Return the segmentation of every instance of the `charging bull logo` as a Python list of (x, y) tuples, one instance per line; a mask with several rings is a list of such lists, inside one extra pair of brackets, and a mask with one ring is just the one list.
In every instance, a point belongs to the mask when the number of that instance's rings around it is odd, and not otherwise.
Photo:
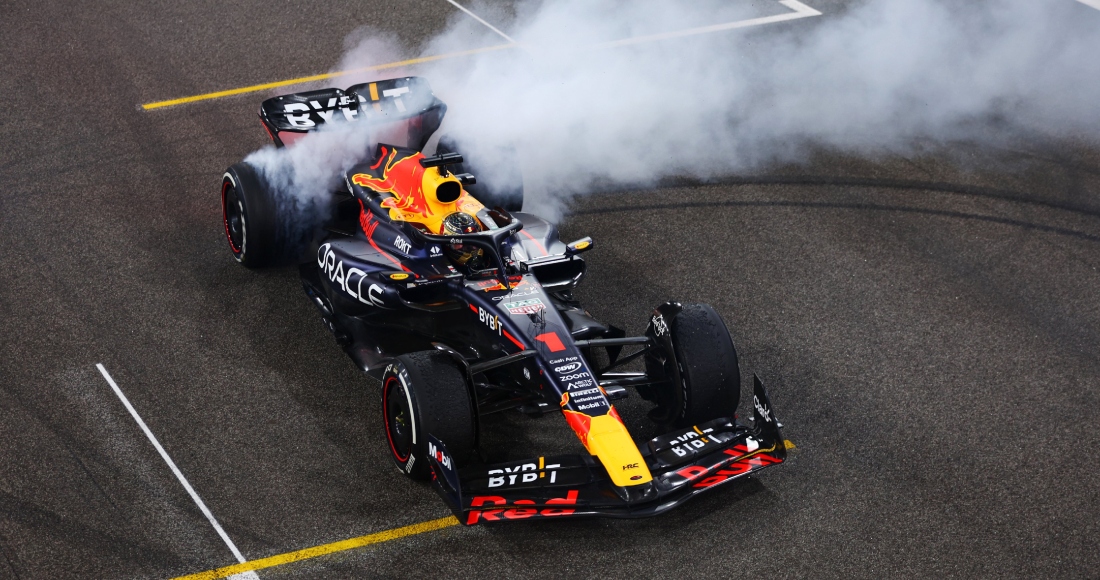
[(371, 169), (376, 170), (381, 166), (380, 177), (365, 173), (355, 173), (351, 179), (354, 184), (369, 188), (379, 192), (391, 194), (395, 197), (383, 200), (380, 205), (385, 208), (397, 210), (403, 214), (416, 214), (420, 216), (431, 216), (433, 213), (425, 197), (423, 189), (423, 179), (424, 169), (418, 161), (423, 156), (417, 152), (398, 159), (398, 150), (382, 146), (380, 160)]

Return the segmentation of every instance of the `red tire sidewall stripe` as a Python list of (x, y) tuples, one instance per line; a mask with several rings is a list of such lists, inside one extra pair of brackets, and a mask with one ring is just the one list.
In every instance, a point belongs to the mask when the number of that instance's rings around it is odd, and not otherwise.
[(237, 248), (234, 243), (230, 234), (228, 223), (227, 191), (231, 182), (228, 180), (223, 180), (222, 194), (223, 218), (223, 222), (225, 229), (227, 239), (234, 254), (238, 256), (241, 252), (241, 249)]

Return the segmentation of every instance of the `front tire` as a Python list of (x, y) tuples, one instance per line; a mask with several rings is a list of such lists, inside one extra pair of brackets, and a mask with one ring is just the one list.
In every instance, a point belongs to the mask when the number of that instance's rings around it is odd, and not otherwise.
[(716, 311), (707, 304), (685, 304), (662, 332), (658, 332), (652, 323), (647, 333), (671, 346), (672, 353), (662, 361), (647, 357), (647, 374), (669, 378), (668, 384), (649, 390), (650, 397), (658, 404), (649, 417), (663, 427), (684, 428), (722, 417), (734, 417), (740, 397), (740, 372), (737, 352), (727, 327)]
[(276, 264), (281, 256), (276, 204), (273, 196), (273, 192), (252, 165), (242, 162), (229, 167), (223, 176), (221, 191), (224, 226), (231, 253), (238, 262), (249, 268), (258, 268)]
[(442, 441), (457, 462), (472, 455), (476, 442), (474, 406), (462, 372), (448, 354), (435, 351), (425, 351), (399, 356), (386, 368), (383, 376), (382, 401), (384, 429), (391, 457), (400, 471), (414, 480), (428, 480), (431, 474), (428, 458), (428, 433)]

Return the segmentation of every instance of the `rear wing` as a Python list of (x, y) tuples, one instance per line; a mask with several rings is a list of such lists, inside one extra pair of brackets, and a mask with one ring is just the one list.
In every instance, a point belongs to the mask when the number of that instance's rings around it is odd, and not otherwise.
[(261, 105), (259, 115), (273, 142), (279, 147), (291, 144), (297, 139), (325, 124), (352, 123), (364, 123), (372, 126), (372, 132), (382, 135), (387, 143), (422, 150), (429, 138), (438, 128), (446, 111), (446, 105), (434, 96), (427, 81), (420, 77), (404, 77), (354, 85), (346, 89), (330, 88), (291, 94), (267, 99)]

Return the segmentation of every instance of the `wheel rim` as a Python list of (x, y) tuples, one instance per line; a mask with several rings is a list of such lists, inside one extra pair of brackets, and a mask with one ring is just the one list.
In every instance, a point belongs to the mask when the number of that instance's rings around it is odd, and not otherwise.
[(227, 238), (232, 250), (235, 255), (243, 253), (246, 229), (243, 204), (231, 182), (226, 180), (223, 186), (223, 215)]
[(404, 388), (395, 377), (389, 377), (385, 383), (383, 401), (387, 438), (394, 456), (399, 462), (404, 463), (408, 460), (412, 450), (412, 435), (411, 412), (404, 392)]

